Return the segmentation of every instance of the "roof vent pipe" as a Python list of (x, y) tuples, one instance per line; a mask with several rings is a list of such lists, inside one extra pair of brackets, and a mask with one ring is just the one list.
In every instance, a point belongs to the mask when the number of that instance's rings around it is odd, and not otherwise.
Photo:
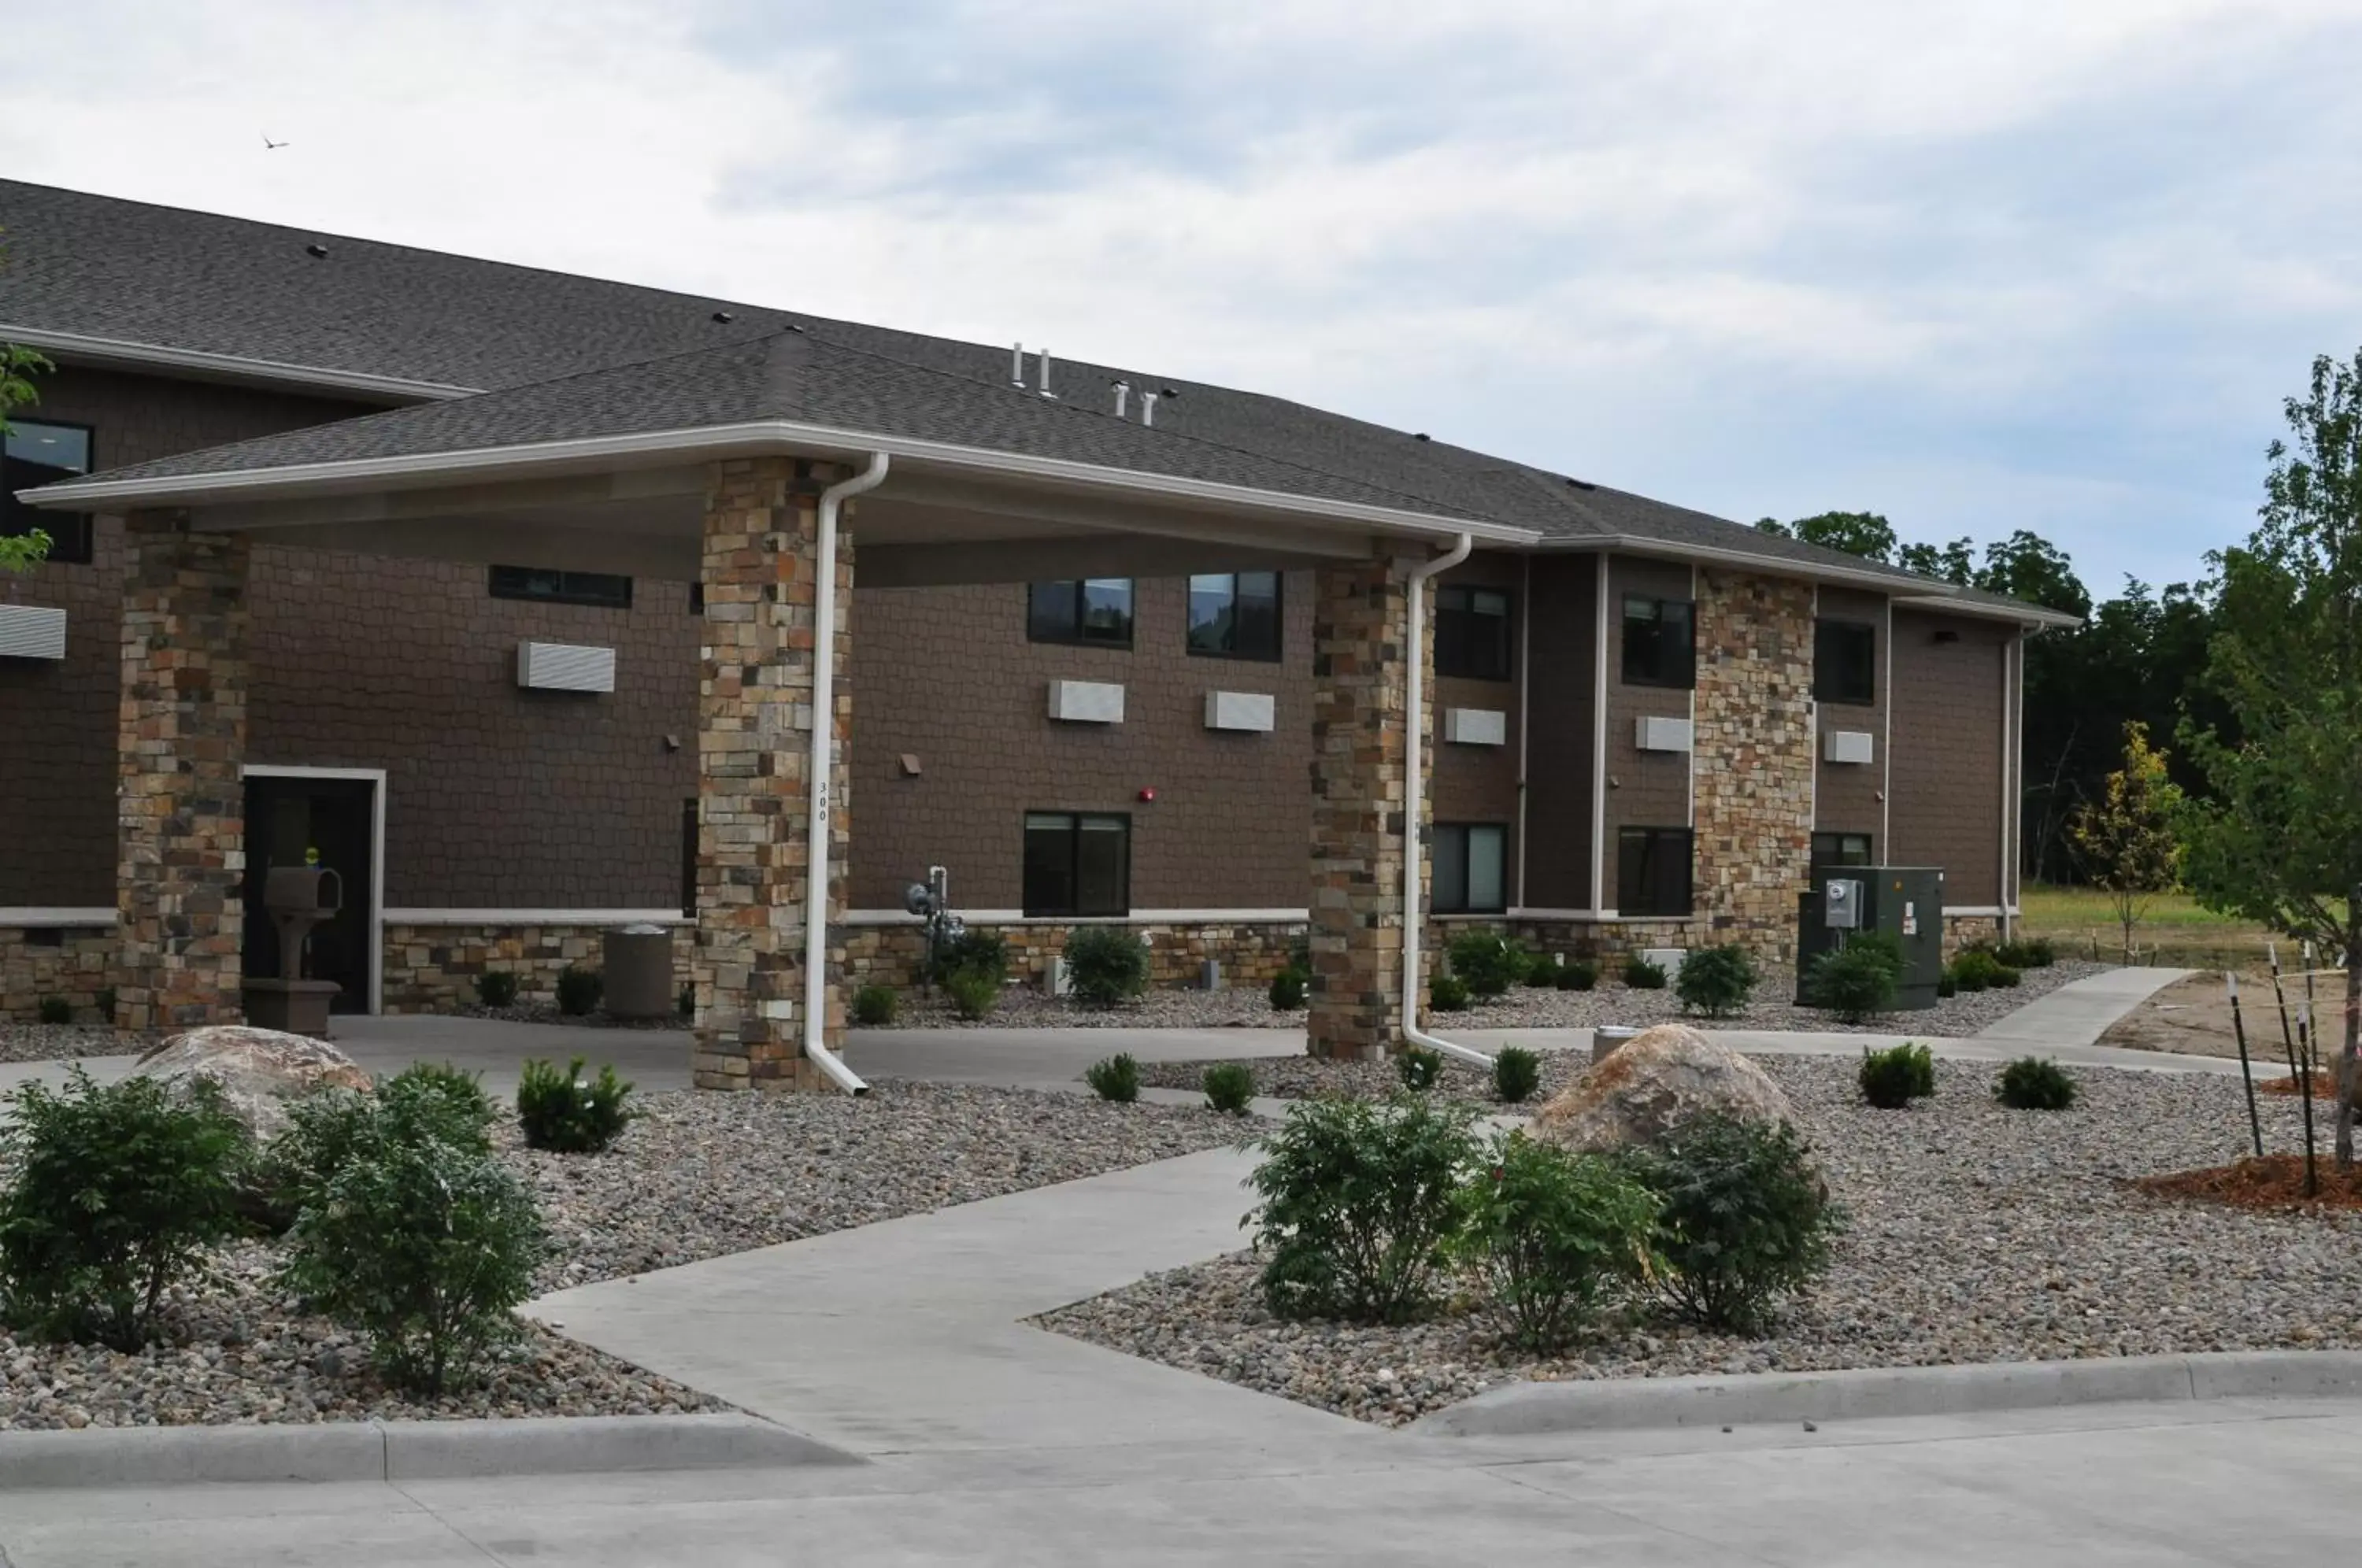
[(1112, 383), (1115, 395), (1114, 416), (1120, 420), (1125, 418), (1129, 395), (1131, 389), (1130, 384), (1127, 381), (1119, 380)]
[(1154, 409), (1160, 394), (1155, 392), (1143, 390), (1142, 397), (1142, 425), (1153, 426)]
[(1022, 341), (1013, 345), (1011, 366), (1011, 384), (1019, 390), (1024, 390), (1025, 384)]
[(1040, 377), (1039, 394), (1045, 399), (1056, 400), (1056, 394), (1052, 392), (1050, 385), (1052, 360), (1048, 350), (1039, 350), (1039, 366)]

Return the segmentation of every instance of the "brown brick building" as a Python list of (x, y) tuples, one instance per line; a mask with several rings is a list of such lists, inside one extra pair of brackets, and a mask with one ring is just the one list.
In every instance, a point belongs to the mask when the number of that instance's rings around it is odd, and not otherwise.
[[(724, 735), (811, 725), (810, 697), (749, 718), (730, 704), (812, 653), (810, 572), (789, 569), (822, 491), (874, 447), (896, 466), (873, 494), (845, 502), (831, 974), (900, 973), (913, 946), (900, 889), (940, 865), (968, 922), (1002, 928), (1038, 964), (1077, 918), (1136, 924), (1172, 983), (1217, 956), (1237, 977), (1263, 976), (1319, 911), (1320, 867), (1362, 863), (1333, 827), (1340, 757), (1399, 775), (1399, 622), (1355, 629), (1362, 610), (1399, 611), (1401, 573), (1365, 582), (1349, 561), (1469, 537), (1473, 552), (1427, 587), (1429, 918), (1507, 922), (1574, 947), (1678, 946), (1738, 936), (1783, 956), (1814, 857), (1943, 867), (1949, 918), (1982, 928), (2011, 912), (2021, 639), (2056, 617), (1578, 480), (1253, 394), (740, 305), (1, 182), (0, 333), (58, 361), (8, 445), (10, 491), (92, 472), (86, 513), (7, 500), (0, 527), (49, 526), (57, 558), (0, 586), (0, 788), (17, 829), (0, 850), (0, 1014), (22, 1017), (52, 994), (85, 1008), (157, 950), (269, 972), (269, 928), (234, 905), (246, 871), (315, 850), (348, 877), (347, 911), (313, 949), (352, 1003), (404, 1011), (450, 1004), (486, 966), (521, 970), (532, 990), (620, 921), (712, 922), (699, 889), (768, 886), (769, 870), (732, 870)], [(733, 988), (728, 933), (701, 929), (680, 957), (706, 1008)], [(191, 893), (174, 871), (180, 834), (229, 893)], [(143, 834), (160, 834), (162, 902), (138, 907)], [(1375, 692), (1370, 747), (1345, 748), (1338, 724)], [(1385, 900), (1371, 873), (1340, 877), (1339, 908)], [(230, 757), (192, 747), (208, 715), (223, 718)], [(1380, 793), (1371, 832), (1401, 834), (1399, 795)], [(161, 826), (133, 822), (152, 785)]]

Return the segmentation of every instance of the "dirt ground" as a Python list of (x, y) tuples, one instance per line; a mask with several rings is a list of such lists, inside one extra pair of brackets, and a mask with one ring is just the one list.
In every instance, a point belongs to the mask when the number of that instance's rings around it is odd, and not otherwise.
[[(2224, 978), (2221, 971), (2204, 971), (2170, 985), (2103, 1033), (2099, 1043), (2109, 1046), (2230, 1057), (2238, 1055)], [(2259, 1066), (2286, 1066), (2287, 1054), (2268, 974), (2241, 974), (2239, 990), (2251, 1058)], [(2331, 1057), (2340, 1043), (2345, 977), (2334, 971), (2315, 975), (2316, 1012), (2322, 1016), (2324, 1034), (2320, 1055)], [(2292, 1028), (2303, 990), (2302, 976), (2284, 976)]]

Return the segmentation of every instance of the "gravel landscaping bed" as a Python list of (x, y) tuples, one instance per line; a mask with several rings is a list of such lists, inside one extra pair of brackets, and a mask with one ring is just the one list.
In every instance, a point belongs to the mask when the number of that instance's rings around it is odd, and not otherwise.
[(613, 1017), (599, 1008), (583, 1014), (565, 1014), (552, 1002), (519, 1002), (504, 1007), (496, 1008), (475, 1004), (462, 1005), (450, 1015), (516, 1022), (579, 1027), (687, 1031), (692, 1026), (690, 1019), (675, 1014), (647, 1019)]
[[(1501, 1322), (1487, 1310), (1454, 1309), (1403, 1329), (1274, 1321), (1262, 1308), (1253, 1259), (1241, 1254), (1153, 1277), (1038, 1320), (1054, 1331), (1381, 1424), (1398, 1424), (1505, 1381), (1805, 1370), (2279, 1348), (2362, 1348), (2362, 1213), (2260, 1212), (2146, 1196), (2129, 1184), (2143, 1175), (2228, 1164), (2248, 1149), (2241, 1086), (2224, 1077), (2070, 1068), (2082, 1094), (2070, 1112), (2007, 1112), (1991, 1100), (1992, 1067), (1938, 1061), (1938, 1095), (1907, 1111), (1872, 1111), (1856, 1102), (1853, 1063), (1835, 1059), (1758, 1057), (1805, 1118), (1831, 1187), (1851, 1213), (1829, 1274), (1760, 1341), (1704, 1333), (1649, 1315), (1610, 1324), (1567, 1357), (1538, 1361), (1505, 1340)], [(2281, 1098), (2263, 1105), (2268, 1149), (2301, 1148), (2298, 1106)]]
[(959, 1018), (939, 993), (931, 996), (915, 988), (901, 990), (899, 1015), (888, 1028), (959, 1029), (964, 1028), (1302, 1028), (1306, 1015), (1303, 1010), (1275, 1012), (1263, 988), (1248, 988), (1212, 991), (1198, 989), (1153, 989), (1127, 1003), (1105, 1009), (1085, 1008), (1064, 998), (1049, 997), (1030, 987), (1010, 987), (987, 1019), (972, 1021)]
[(0, 1064), (142, 1053), (163, 1037), (160, 1032), (127, 1030), (100, 1025), (52, 1025), (34, 1023), (0, 1023)]

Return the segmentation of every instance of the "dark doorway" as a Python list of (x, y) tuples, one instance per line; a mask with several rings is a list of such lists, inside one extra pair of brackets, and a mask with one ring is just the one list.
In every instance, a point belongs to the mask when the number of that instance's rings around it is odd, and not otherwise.
[(313, 928), (300, 977), (335, 981), (342, 988), (332, 1002), (332, 1012), (365, 1012), (369, 1008), (373, 885), (372, 829), (374, 780), (251, 775), (245, 782), (247, 862), (243, 958), (246, 974), (259, 977), (299, 977), (281, 967), (277, 930), (263, 904), (263, 889), (271, 866), (304, 866), (308, 852), (317, 850), (318, 865), (337, 871), (343, 886), (340, 912)]

